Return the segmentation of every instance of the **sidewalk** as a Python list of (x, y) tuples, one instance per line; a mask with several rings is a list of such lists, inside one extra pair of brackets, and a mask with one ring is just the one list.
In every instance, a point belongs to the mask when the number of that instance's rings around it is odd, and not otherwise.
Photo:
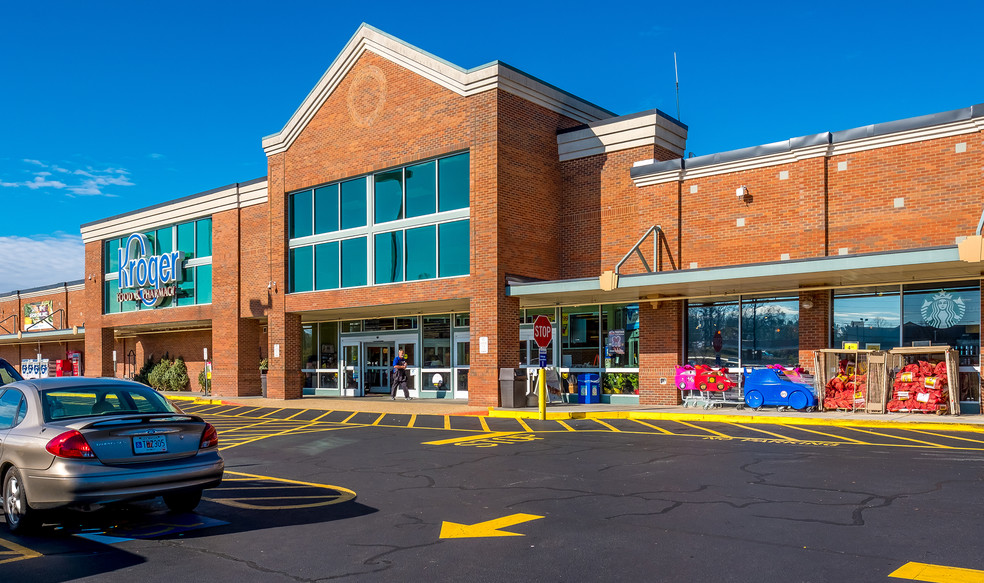
[[(967, 414), (958, 416), (912, 413), (871, 414), (830, 411), (818, 412), (777, 411), (773, 408), (763, 408), (757, 411), (746, 408), (741, 410), (728, 406), (707, 409), (678, 406), (650, 406), (594, 404), (552, 404), (547, 406), (546, 418), (550, 420), (583, 419), (617, 419), (699, 421), (816, 426), (857, 426), (891, 428), (912, 428), (928, 430), (975, 431), (984, 432), (984, 414)], [(199, 392), (169, 392), (165, 395), (173, 400), (255, 407), (285, 409), (335, 410), (357, 412), (428, 415), (473, 415), (504, 418), (538, 419), (539, 413), (536, 407), (515, 408), (481, 407), (468, 404), (466, 400), (435, 399), (391, 400), (386, 394), (355, 398), (306, 396), (300, 399), (284, 400), (255, 397), (205, 397)]]

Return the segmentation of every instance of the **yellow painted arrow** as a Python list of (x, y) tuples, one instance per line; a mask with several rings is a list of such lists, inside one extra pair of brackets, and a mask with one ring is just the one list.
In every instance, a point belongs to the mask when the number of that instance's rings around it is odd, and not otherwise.
[(933, 583), (984, 583), (984, 571), (912, 562), (909, 562), (890, 574), (889, 577)]
[(543, 516), (519, 513), (504, 517), (471, 525), (467, 525), (443, 521), (439, 538), (467, 538), (513, 536), (526, 536), (522, 534), (499, 530), (498, 529), (542, 518)]

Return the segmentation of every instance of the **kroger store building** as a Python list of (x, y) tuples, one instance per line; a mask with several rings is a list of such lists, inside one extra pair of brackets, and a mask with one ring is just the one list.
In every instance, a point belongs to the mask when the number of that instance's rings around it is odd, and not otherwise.
[(813, 350), (855, 342), (888, 348), (922, 343), (949, 344), (960, 353), (961, 401), (980, 402), (981, 292), (980, 225), (984, 203), (984, 105), (831, 133), (824, 132), (730, 152), (685, 158), (687, 127), (656, 110), (619, 116), (500, 62), (464, 70), (368, 26), (361, 27), (279, 132), (263, 139), (268, 175), (83, 225), (85, 280), (0, 294), (0, 356), (16, 364), (39, 354), (54, 362), (77, 352), (86, 376), (132, 376), (148, 357), (183, 356), (192, 379), (211, 360), (215, 396), (260, 395), (260, 361), (267, 358), (266, 391), (272, 398), (388, 392), (389, 364), (399, 347), (409, 352), (413, 393), (422, 398), (466, 398), (474, 405), (498, 405), (500, 368), (537, 365), (531, 321), (542, 313), (555, 323), (548, 363), (567, 373), (596, 373), (623, 403), (662, 404), (679, 402), (672, 380), (674, 367), (685, 362), (752, 366), (778, 363), (813, 368)]

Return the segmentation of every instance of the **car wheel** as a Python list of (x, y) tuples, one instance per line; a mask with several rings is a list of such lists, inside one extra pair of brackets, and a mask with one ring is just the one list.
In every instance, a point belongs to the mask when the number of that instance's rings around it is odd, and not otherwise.
[(3, 510), (8, 530), (12, 533), (17, 534), (28, 532), (37, 524), (35, 511), (29, 506), (22, 478), (17, 468), (10, 468), (5, 477), (3, 485)]
[(163, 499), (169, 510), (176, 513), (191, 512), (197, 507), (201, 500), (202, 496), (202, 490), (164, 495)]

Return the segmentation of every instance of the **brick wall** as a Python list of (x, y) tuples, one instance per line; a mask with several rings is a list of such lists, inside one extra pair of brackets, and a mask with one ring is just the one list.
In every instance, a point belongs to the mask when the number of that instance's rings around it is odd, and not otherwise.
[(679, 393), (674, 384), (675, 367), (683, 362), (683, 319), (684, 301), (666, 301), (657, 303), (655, 308), (651, 302), (639, 302), (639, 328), (640, 332), (639, 345), (639, 393), (640, 405), (672, 405), (680, 402)]

